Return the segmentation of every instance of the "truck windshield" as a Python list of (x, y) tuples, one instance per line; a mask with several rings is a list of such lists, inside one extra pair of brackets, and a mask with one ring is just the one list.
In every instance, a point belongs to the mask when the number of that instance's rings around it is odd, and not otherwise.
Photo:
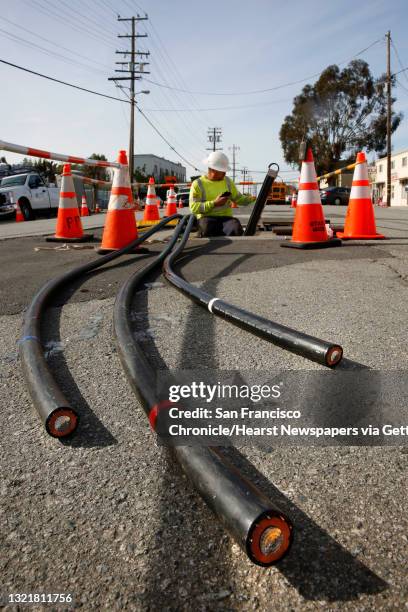
[(27, 177), (27, 175), (20, 175), (16, 176), (6, 177), (1, 180), (1, 187), (9, 186), (13, 186), (24, 185)]

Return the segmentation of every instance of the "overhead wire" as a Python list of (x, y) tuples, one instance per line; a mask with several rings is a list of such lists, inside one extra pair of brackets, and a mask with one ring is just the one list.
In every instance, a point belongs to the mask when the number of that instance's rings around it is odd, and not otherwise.
[(94, 72), (97, 71), (105, 76), (106, 72), (77, 60), (68, 57), (55, 51), (52, 51), (41, 46), (31, 41), (26, 40), (22, 38), (17, 35), (0, 28), (0, 32), (7, 38), (12, 41), (27, 47), (37, 49), (41, 52), (53, 58), (59, 58), (66, 63), (76, 66), (81, 66), (85, 68)]
[[(399, 64), (402, 69), (404, 68), (400, 57), (397, 49), (392, 38), (391, 39), (391, 44), (393, 48), (395, 54), (397, 58), (397, 60)], [(408, 81), (408, 76), (404, 70), (404, 75), (407, 81)]]
[[(195, 91), (176, 88), (163, 84), (157, 82), (147, 78), (146, 81), (160, 87), (176, 90), (185, 93), (191, 93), (197, 95), (220, 96), (226, 96), (249, 95), (265, 93), (281, 89), (306, 82), (313, 78), (319, 77), (322, 71), (321, 71), (302, 79), (286, 83), (272, 87), (258, 90), (235, 92), (213, 92)], [(352, 58), (337, 63), (338, 66), (349, 62), (377, 44), (384, 41), (384, 37), (382, 37), (352, 56)]]
[(27, 28), (0, 15), (0, 19), (14, 26), (19, 29), (24, 31), (35, 37), (40, 39), (50, 44), (54, 47), (60, 48), (77, 57), (80, 57), (91, 62), (109, 69), (110, 71), (111, 67), (107, 64), (104, 64), (85, 55), (81, 54), (79, 55), (78, 51), (74, 51), (48, 38), (42, 36), (37, 33), (32, 31)]
[(126, 100), (83, 87), (52, 77), (10, 62), (0, 58), (0, 63), (2, 63), (9, 66), (40, 77), (60, 84), (105, 98), (122, 102), (130, 103), (129, 100)]
[(99, 35), (92, 30), (81, 24), (81, 22), (75, 22), (70, 15), (66, 16), (66, 11), (63, 16), (62, 16), (51, 8), (50, 4), (44, 6), (40, 0), (24, 0), (28, 2), (38, 10), (39, 10), (48, 18), (59, 21), (61, 23), (66, 27), (68, 26), (74, 30), (81, 33), (86, 33), (88, 37), (90, 37), (100, 43), (102, 41), (105, 45), (115, 49), (114, 45), (109, 43), (106, 39), (106, 36)]

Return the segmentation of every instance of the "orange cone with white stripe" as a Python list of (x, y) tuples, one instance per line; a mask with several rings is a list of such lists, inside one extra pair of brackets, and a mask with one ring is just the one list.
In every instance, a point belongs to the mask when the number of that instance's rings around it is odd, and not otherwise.
[(121, 249), (136, 239), (138, 235), (134, 211), (134, 204), (132, 192), (130, 184), (128, 162), (126, 152), (121, 149), (118, 156), (119, 168), (115, 168), (105, 224), (103, 233), (101, 246), (97, 249), (99, 253), (105, 253)]
[(184, 208), (183, 202), (181, 198), (179, 198), (178, 203), (178, 209), (180, 209)]
[(297, 206), (297, 196), (295, 191), (292, 195), (291, 202), (291, 208), (296, 208)]
[(371, 195), (366, 158), (364, 152), (359, 152), (357, 156), (349, 202), (345, 220), (344, 231), (335, 233), (339, 238), (363, 240), (370, 239), (384, 239), (385, 236), (377, 233), (373, 205)]
[[(165, 212), (164, 217), (169, 217), (177, 213), (177, 200), (175, 191), (173, 186), (171, 186), (167, 193), (167, 199)], [(168, 223), (168, 225), (176, 225), (178, 222), (177, 218)]]
[(95, 205), (95, 211), (94, 209), (95, 214), (97, 214), (101, 213), (101, 210), (97, 201)]
[(280, 246), (304, 249), (324, 248), (334, 246), (340, 246), (341, 242), (338, 238), (329, 239), (326, 229), (323, 209), (320, 198), (319, 188), (317, 182), (313, 156), (311, 148), (308, 147), (305, 158), (302, 163), (296, 209), (291, 241), (283, 243)]
[(90, 216), (89, 210), (87, 204), (87, 202), (85, 194), (82, 196), (81, 213), (81, 217), (88, 216)]
[[(24, 216), (22, 212), (18, 200), (17, 203), (15, 205), (16, 214), (15, 221), (18, 222), (24, 222), (25, 220)], [(10, 203), (13, 204), (14, 202), (14, 198), (13, 194), (11, 194), (10, 199)]]
[(157, 202), (157, 197), (155, 191), (155, 186), (154, 177), (149, 178), (148, 190), (146, 199), (146, 203), (144, 211), (144, 215), (142, 220), (138, 222), (138, 226), (146, 226), (153, 225), (157, 224), (160, 220), (160, 216), (158, 207)]
[(84, 242), (92, 239), (94, 235), (84, 234), (78, 208), (78, 206), (70, 164), (64, 164), (63, 168), (59, 201), (56, 231), (55, 235), (51, 237), (47, 237), (46, 240), (52, 242), (60, 241), (67, 242)]

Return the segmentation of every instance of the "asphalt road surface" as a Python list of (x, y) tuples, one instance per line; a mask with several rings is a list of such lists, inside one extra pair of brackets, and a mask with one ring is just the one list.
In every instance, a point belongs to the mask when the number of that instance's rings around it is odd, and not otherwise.
[[(264, 449), (252, 445), (224, 450), (231, 460), (292, 518), (296, 536), (290, 555), (278, 567), (263, 569), (252, 565), (219, 524), (178, 468), (169, 450), (156, 445), (144, 415), (122, 371), (112, 334), (112, 309), (117, 288), (147, 259), (128, 256), (79, 282), (64, 295), (59, 295), (47, 313), (43, 333), (49, 363), (68, 398), (77, 406), (82, 418), (77, 435), (64, 443), (47, 437), (34, 411), (22, 377), (17, 346), (24, 308), (45, 280), (96, 256), (92, 250), (34, 250), (35, 246), (51, 246), (39, 237), (0, 241), (0, 355), (2, 555), (0, 560), (2, 593), (73, 593), (76, 608), (87, 610), (405, 610), (408, 599), (407, 560), (407, 447), (279, 447)], [(397, 375), (407, 370), (406, 319), (408, 296), (408, 212), (399, 210), (380, 220), (391, 240), (345, 244), (340, 248), (308, 252), (280, 248), (280, 239), (269, 236), (251, 239), (190, 241), (187, 256), (178, 267), (184, 276), (219, 297), (284, 324), (343, 344), (346, 358), (343, 368), (356, 372), (356, 387), (362, 367)], [(209, 314), (170, 287), (158, 273), (136, 296), (134, 304), (135, 335), (157, 369), (256, 370), (260, 373), (284, 370), (320, 372), (328, 377), (318, 394), (329, 392), (332, 372), (257, 338)], [(354, 389), (344, 389), (345, 406)], [(151, 245), (152, 252), (159, 252), (161, 243)], [(406, 401), (395, 388), (395, 400)]]

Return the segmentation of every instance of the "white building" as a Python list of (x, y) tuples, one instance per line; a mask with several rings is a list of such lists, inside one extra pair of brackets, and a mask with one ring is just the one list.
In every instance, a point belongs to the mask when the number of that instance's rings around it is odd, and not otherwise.
[(163, 181), (165, 176), (175, 176), (178, 182), (185, 182), (186, 178), (186, 168), (178, 162), (173, 162), (162, 157), (157, 156), (153, 154), (138, 154), (134, 156), (134, 165), (135, 169), (138, 168), (145, 174), (149, 176), (153, 176), (156, 182), (160, 182)]
[[(408, 149), (391, 154), (391, 206), (408, 206)], [(386, 201), (386, 195), (387, 163), (387, 158), (385, 157), (375, 161), (376, 168), (375, 189), (375, 195), (376, 199)]]

